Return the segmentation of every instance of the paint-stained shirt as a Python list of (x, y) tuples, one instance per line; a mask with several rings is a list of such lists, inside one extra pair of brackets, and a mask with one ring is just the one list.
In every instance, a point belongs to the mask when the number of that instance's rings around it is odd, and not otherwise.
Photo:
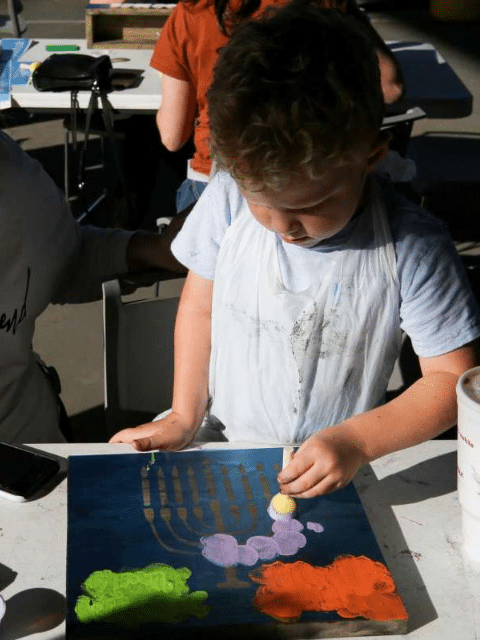
[[(385, 202), (395, 250), (400, 289), (399, 304), (401, 327), (411, 339), (415, 352), (421, 357), (434, 357), (461, 347), (480, 336), (480, 313), (462, 264), (447, 230), (442, 221), (400, 195), (388, 179), (377, 176)], [(212, 180), (189, 215), (184, 226), (172, 245), (172, 250), (177, 259), (189, 269), (207, 279), (214, 280), (217, 255), (225, 233), (241, 209), (243, 198), (233, 179), (227, 173), (218, 173)], [(278, 253), (281, 273), (285, 286), (292, 291), (304, 291), (320, 279), (330, 264), (333, 253), (353, 245), (358, 225), (364, 224), (366, 214), (360, 213), (338, 234), (309, 249), (285, 243), (277, 236)], [(368, 250), (367, 245), (359, 250)]]

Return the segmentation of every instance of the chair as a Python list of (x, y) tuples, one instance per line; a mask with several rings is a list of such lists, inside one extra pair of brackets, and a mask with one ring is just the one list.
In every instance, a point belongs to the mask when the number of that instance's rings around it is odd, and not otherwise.
[[(65, 198), (69, 204), (77, 196), (71, 194), (70, 187), (71, 180), (70, 173), (70, 167), (71, 163), (70, 152), (70, 148), (73, 141), (73, 137), (79, 130), (76, 125), (74, 128), (71, 116), (65, 116), (63, 123), (65, 135), (64, 140), (64, 186)], [(90, 131), (95, 137), (100, 136), (100, 147), (101, 155), (99, 163), (95, 165), (90, 165), (85, 167), (86, 171), (98, 170), (102, 171), (104, 186), (97, 199), (78, 214), (77, 220), (81, 221), (95, 209), (107, 196), (106, 179), (106, 166), (105, 147), (103, 133), (96, 126)], [(84, 124), (79, 131), (84, 132)], [(75, 191), (79, 188), (77, 183)]]
[(390, 135), (389, 147), (390, 151), (382, 161), (382, 170), (387, 172), (396, 186), (397, 190), (414, 203), (420, 204), (420, 196), (411, 184), (416, 171), (416, 166), (409, 156), (407, 151), (414, 122), (427, 116), (420, 107), (414, 107), (400, 113), (390, 113), (384, 118), (381, 129)]
[[(81, 222), (93, 213), (102, 202), (109, 198), (113, 198), (115, 191), (115, 182), (120, 179), (115, 173), (115, 160), (113, 153), (112, 144), (122, 145), (125, 138), (123, 131), (119, 130), (114, 130), (114, 142), (111, 138), (104, 124), (101, 112), (97, 111), (92, 116), (90, 128), (88, 145), (83, 148), (84, 140), (76, 141), (76, 135), (86, 133), (86, 117), (85, 113), (79, 113), (75, 119), (69, 114), (63, 118), (63, 126), (65, 134), (64, 141), (64, 189), (66, 201), (72, 204), (75, 199), (81, 198), (80, 207), (75, 219)], [(88, 155), (95, 140), (99, 140), (100, 148), (100, 155), (93, 164), (85, 164), (82, 171), (83, 176), (78, 174), (80, 169), (78, 165), (81, 161), (81, 153)], [(73, 193), (71, 193), (71, 185), (72, 145), (76, 151), (76, 161)], [(107, 216), (105, 223), (110, 226), (116, 226), (117, 221), (112, 214)], [(107, 149), (106, 143), (110, 143), (110, 149)]]
[(104, 389), (106, 432), (108, 437), (128, 426), (134, 426), (151, 420), (157, 414), (171, 406), (173, 381), (173, 332), (179, 297), (185, 278), (171, 272), (163, 272), (157, 295), (149, 298), (130, 300), (122, 299), (120, 280), (111, 280), (103, 284), (104, 346)]
[(15, 38), (19, 38), (22, 32), (25, 28), (21, 19), (20, 14), (22, 9), (18, 0), (7, 0), (8, 13), (9, 17), (9, 29)]
[(426, 117), (426, 113), (419, 107), (414, 107), (397, 114), (388, 114), (383, 120), (381, 129), (391, 134), (392, 138), (390, 144), (390, 148), (396, 150), (401, 156), (405, 157), (413, 126), (415, 121)]

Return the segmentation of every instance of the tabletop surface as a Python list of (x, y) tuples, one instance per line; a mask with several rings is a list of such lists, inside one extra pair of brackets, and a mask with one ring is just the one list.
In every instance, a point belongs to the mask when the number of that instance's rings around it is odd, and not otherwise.
[[(397, 105), (401, 111), (414, 107), (421, 107), (429, 118), (455, 118), (467, 116), (471, 113), (473, 100), (471, 94), (447, 62), (431, 44), (419, 42), (390, 42), (389, 45), (397, 57), (403, 72), (406, 88), (404, 99)], [(62, 43), (79, 45), (78, 52), (96, 56), (107, 54), (112, 58), (114, 70), (137, 70), (140, 83), (136, 87), (110, 93), (109, 97), (114, 108), (124, 111), (143, 112), (157, 112), (161, 101), (161, 75), (149, 66), (152, 51), (148, 49), (87, 49), (86, 39), (36, 39), (20, 59), (29, 62), (41, 61), (51, 54), (46, 49), (47, 45)], [(38, 92), (31, 84), (12, 86), (12, 106), (33, 109), (64, 110), (70, 108), (70, 93)], [(86, 108), (88, 104), (88, 92), (79, 92), (80, 107)], [(129, 60), (120, 62), (114, 60), (125, 58)]]
[[(131, 72), (135, 71), (138, 75), (138, 86), (122, 90), (113, 91), (109, 95), (109, 99), (115, 109), (123, 111), (156, 112), (160, 106), (161, 94), (161, 75), (149, 65), (152, 51), (147, 49), (88, 49), (85, 39), (36, 39), (23, 55), (20, 60), (24, 62), (31, 62), (42, 61), (52, 53), (46, 50), (46, 46), (60, 43), (77, 45), (80, 49), (76, 52), (97, 57), (101, 55), (110, 55), (114, 72), (119, 73), (123, 70)], [(12, 87), (12, 106), (34, 109), (70, 109), (70, 92), (39, 92), (30, 84)], [(78, 93), (80, 108), (88, 107), (89, 92), (82, 92)]]
[[(409, 631), (407, 636), (380, 636), (387, 638), (405, 637), (417, 640), (472, 640), (480, 635), (480, 568), (464, 556), (461, 548), (460, 511), (456, 489), (456, 441), (432, 441), (382, 458), (361, 470), (354, 481), (385, 559), (395, 579), (397, 587), (409, 613)], [(7, 614), (2, 624), (2, 640), (15, 640), (35, 633), (35, 640), (59, 640), (65, 635), (65, 621), (67, 486), (66, 473), (69, 455), (85, 455), (112, 453), (133, 453), (129, 445), (90, 444), (36, 445), (36, 448), (59, 456), (64, 476), (48, 494), (31, 502), (21, 504), (0, 500), (0, 591), (7, 603)], [(202, 445), (210, 449), (230, 446), (229, 445)]]
[(440, 54), (434, 46), (428, 43), (399, 41), (387, 43), (396, 57), (402, 70), (405, 84), (405, 98), (394, 106), (399, 107), (409, 108), (417, 106), (421, 107), (429, 118), (456, 118), (468, 116), (472, 113), (473, 96), (445, 59)]

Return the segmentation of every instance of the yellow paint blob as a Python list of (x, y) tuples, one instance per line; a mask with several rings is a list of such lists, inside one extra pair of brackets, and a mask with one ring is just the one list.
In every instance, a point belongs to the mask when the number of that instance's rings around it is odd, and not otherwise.
[(270, 504), (273, 510), (278, 513), (283, 515), (293, 513), (296, 508), (296, 504), (294, 499), (289, 496), (284, 495), (279, 493), (273, 497)]

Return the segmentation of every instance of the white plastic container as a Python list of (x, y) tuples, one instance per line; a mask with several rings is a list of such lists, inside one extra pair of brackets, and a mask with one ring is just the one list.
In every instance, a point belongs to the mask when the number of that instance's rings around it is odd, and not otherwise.
[(480, 562), (480, 367), (476, 367), (464, 373), (460, 378), (457, 384), (458, 420), (458, 465), (457, 472), (458, 492), (462, 513), (462, 526), (463, 546), (466, 553), (475, 560)]

